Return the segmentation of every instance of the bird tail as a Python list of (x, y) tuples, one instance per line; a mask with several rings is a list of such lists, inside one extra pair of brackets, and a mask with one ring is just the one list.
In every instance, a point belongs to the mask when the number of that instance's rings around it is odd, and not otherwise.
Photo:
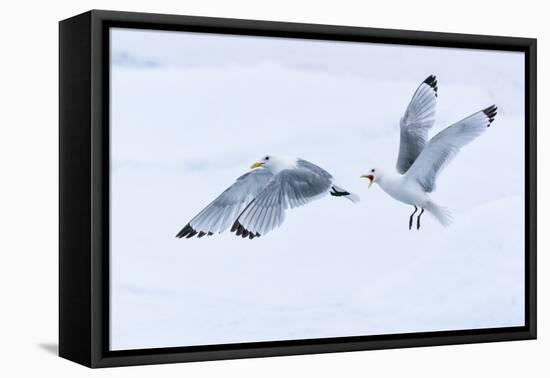
[(336, 197), (340, 197), (342, 196), (347, 199), (354, 203), (358, 203), (360, 201), (360, 197), (357, 195), (342, 188), (335, 185), (332, 185), (330, 192), (331, 195)]
[(442, 226), (447, 227), (451, 225), (453, 219), (452, 214), (450, 210), (444, 207), (438, 205), (430, 201), (424, 207)]

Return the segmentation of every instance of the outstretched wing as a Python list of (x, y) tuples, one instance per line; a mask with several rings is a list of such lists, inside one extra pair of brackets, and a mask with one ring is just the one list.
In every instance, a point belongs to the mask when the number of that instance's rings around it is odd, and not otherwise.
[(400, 121), (400, 145), (396, 168), (399, 173), (405, 174), (420, 154), (424, 148), (427, 140), (428, 132), (435, 122), (437, 91), (437, 80), (434, 75), (430, 75), (416, 90), (408, 106), (404, 115)]
[(328, 193), (332, 183), (332, 176), (320, 167), (303, 160), (298, 160), (296, 168), (281, 171), (270, 181), (262, 192), (244, 209), (235, 222), (231, 230), (239, 236), (253, 238), (263, 235), (281, 225), (284, 219), (286, 209), (301, 206), (318, 198)]
[(493, 105), (483, 110), (478, 112), (444, 129), (430, 140), (423, 151), (410, 168), (406, 174), (407, 179), (416, 180), (423, 188), (427, 192), (431, 192), (435, 190), (435, 183), (439, 174), (457, 154), (461, 148), (476, 138), (486, 130), (493, 121), (497, 113), (497, 107)]
[(206, 235), (210, 236), (215, 233), (220, 233), (230, 227), (241, 212), (254, 198), (257, 194), (261, 192), (273, 177), (272, 173), (265, 169), (256, 169), (239, 177), (234, 184), (229, 187), (190, 221), (176, 236), (179, 238), (190, 238), (196, 235), (200, 238)]

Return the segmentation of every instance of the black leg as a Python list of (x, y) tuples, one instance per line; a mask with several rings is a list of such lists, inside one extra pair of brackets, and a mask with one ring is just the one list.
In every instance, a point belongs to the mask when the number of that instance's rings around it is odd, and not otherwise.
[(414, 211), (411, 215), (409, 221), (409, 230), (411, 230), (412, 229), (413, 217), (417, 211), (418, 209), (416, 205), (414, 205), (415, 210)]
[(422, 215), (424, 211), (424, 208), (421, 208), (421, 211), (417, 219), (417, 231), (420, 227), (420, 218)]

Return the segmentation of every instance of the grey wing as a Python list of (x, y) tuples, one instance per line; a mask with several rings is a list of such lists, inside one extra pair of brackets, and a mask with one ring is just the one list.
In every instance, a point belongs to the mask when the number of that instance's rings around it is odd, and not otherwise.
[(328, 180), (332, 180), (333, 179), (332, 175), (322, 168), (306, 160), (302, 159), (298, 158), (300, 159), (297, 159), (296, 164), (297, 168), (306, 170), (319, 176), (324, 179)]
[(497, 107), (493, 105), (483, 110), (479, 111), (464, 119), (446, 128), (432, 138), (406, 174), (406, 179), (416, 180), (423, 188), (427, 192), (431, 192), (435, 190), (436, 180), (439, 174), (458, 153), (460, 148), (471, 142), (486, 130), (493, 121), (497, 113)]
[(272, 173), (264, 169), (256, 169), (241, 176), (228, 188), (193, 218), (176, 236), (178, 238), (190, 238), (196, 235), (200, 238), (206, 235), (210, 235), (223, 232), (231, 226), (242, 211), (254, 198), (257, 194), (261, 192), (273, 177)]
[(424, 148), (427, 140), (429, 130), (433, 125), (435, 121), (437, 92), (437, 80), (434, 75), (430, 75), (416, 90), (400, 122), (400, 142), (399, 151), (396, 168), (399, 173), (404, 174), (411, 166)]
[(239, 236), (253, 238), (263, 235), (281, 225), (285, 217), (285, 213), (287, 209), (304, 205), (327, 194), (332, 184), (332, 176), (317, 166), (308, 168), (308, 164), (302, 164), (298, 162), (297, 168), (284, 170), (275, 175), (262, 192), (244, 209), (235, 222), (231, 230)]

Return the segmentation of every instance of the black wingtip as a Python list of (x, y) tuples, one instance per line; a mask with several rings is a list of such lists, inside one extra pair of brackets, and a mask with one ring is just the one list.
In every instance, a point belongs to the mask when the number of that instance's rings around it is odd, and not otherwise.
[(244, 230), (244, 227), (239, 223), (237, 228), (236, 230), (236, 234), (237, 236), (241, 236)]
[(181, 230), (180, 230), (176, 236), (176, 238), (181, 238), (185, 237), (195, 231), (190, 225), (189, 223)]
[(188, 239), (194, 236), (198, 233), (198, 231), (193, 229), (191, 233), (190, 233), (185, 237)]
[(188, 223), (176, 236), (176, 238), (187, 238), (187, 239), (191, 238), (196, 235), (197, 235), (198, 238), (201, 238), (206, 235), (211, 237), (212, 233), (211, 232), (207, 232), (196, 230)]
[(492, 105), (483, 110), (483, 113), (488, 117), (489, 121), (487, 127), (491, 126), (490, 125), (494, 120), (497, 114), (498, 108), (495, 104)]
[(258, 233), (255, 233), (249, 230), (248, 230), (241, 224), (237, 221), (236, 220), (231, 229), (231, 232), (235, 232), (237, 236), (241, 236), (243, 238), (247, 238), (251, 240), (257, 237), (258, 237), (262, 236)]
[(432, 88), (433, 88), (434, 92), (435, 92), (435, 96), (437, 96), (437, 91), (438, 89), (437, 84), (437, 80), (436, 76), (432, 74), (433, 75), (428, 76), (423, 82)]

